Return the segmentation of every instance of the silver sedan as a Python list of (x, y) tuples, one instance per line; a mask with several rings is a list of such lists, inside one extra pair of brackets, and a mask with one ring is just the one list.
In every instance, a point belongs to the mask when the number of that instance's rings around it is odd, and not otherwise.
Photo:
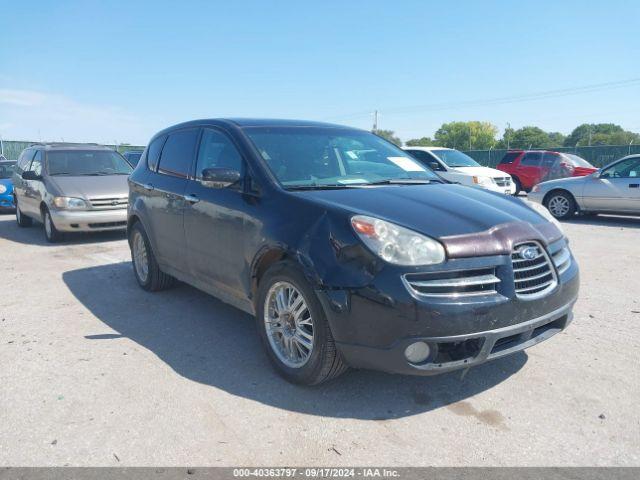
[(627, 215), (640, 215), (640, 155), (631, 155), (616, 161), (588, 176), (567, 178), (544, 182), (534, 186), (528, 196), (530, 200), (544, 205), (554, 217), (561, 219), (571, 218), (576, 212), (587, 213), (611, 213)]

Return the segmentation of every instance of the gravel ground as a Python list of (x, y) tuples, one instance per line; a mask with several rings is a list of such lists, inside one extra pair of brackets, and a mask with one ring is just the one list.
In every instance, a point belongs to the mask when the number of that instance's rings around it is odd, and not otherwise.
[(590, 217), (563, 224), (582, 269), (581, 297), (575, 309), (576, 319), (567, 331), (525, 352), (469, 370), (463, 378), (460, 372), (427, 379), (354, 370), (332, 383), (312, 389), (289, 385), (273, 373), (260, 346), (251, 317), (188, 286), (151, 295), (135, 285), (126, 242), (121, 234), (76, 237), (60, 245), (46, 245), (41, 228), (18, 229), (12, 215), (0, 215), (0, 253), (4, 291), (0, 303), (0, 466), (54, 466), (290, 465), (307, 466), (356, 465), (418, 466), (501, 465), (573, 466), (640, 465), (640, 282), (640, 218)]

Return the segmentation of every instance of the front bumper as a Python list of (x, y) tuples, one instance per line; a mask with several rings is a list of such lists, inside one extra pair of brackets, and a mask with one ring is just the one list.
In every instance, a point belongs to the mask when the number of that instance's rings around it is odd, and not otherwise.
[(12, 194), (3, 194), (1, 195), (0, 196), (0, 210), (11, 210), (15, 209), (15, 207)]
[(527, 194), (527, 199), (534, 202), (541, 204), (543, 203), (543, 200), (546, 193), (545, 191), (538, 191), (534, 192), (532, 191)]
[(481, 185), (481, 187), (494, 192), (501, 193), (509, 195), (513, 195), (515, 192), (515, 185), (512, 181), (508, 186), (500, 186), (495, 184), (489, 185)]
[(122, 209), (77, 211), (65, 210), (50, 210), (52, 220), (57, 230), (64, 232), (90, 232), (99, 231), (122, 230), (126, 229), (127, 219), (127, 208), (120, 208)]
[[(578, 266), (573, 257), (570, 267), (558, 275), (558, 283), (549, 294), (533, 300), (519, 299), (508, 281), (509, 275), (513, 278), (510, 256), (460, 258), (452, 268), (483, 268), (492, 264), (504, 282), (504, 289), (496, 294), (449, 298), (418, 298), (410, 293), (396, 271), (380, 272), (367, 288), (322, 290), (318, 292), (330, 325), (336, 344), (348, 364), (357, 368), (364, 368), (404, 374), (431, 375), (472, 366), (522, 350), (545, 340), (567, 327), (572, 319), (572, 308), (578, 296), (579, 284)], [(428, 358), (419, 364), (414, 364), (405, 359), (405, 348), (418, 340), (429, 344), (431, 352)]]

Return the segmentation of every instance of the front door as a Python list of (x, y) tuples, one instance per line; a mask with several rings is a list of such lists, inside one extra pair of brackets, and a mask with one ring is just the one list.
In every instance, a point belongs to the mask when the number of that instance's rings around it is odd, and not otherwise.
[(185, 229), (190, 273), (202, 282), (213, 287), (225, 296), (242, 297), (248, 293), (250, 287), (246, 283), (250, 277), (246, 260), (244, 256), (244, 223), (247, 210), (250, 206), (243, 192), (242, 182), (225, 188), (213, 188), (202, 183), (202, 171), (208, 168), (225, 168), (244, 172), (244, 163), (241, 155), (231, 139), (223, 131), (213, 128), (204, 128), (197, 157), (194, 179), (189, 181), (185, 194), (187, 201), (185, 212)]
[(542, 152), (527, 152), (521, 159), (515, 170), (515, 174), (520, 180), (524, 188), (529, 189), (538, 183), (539, 183), (543, 175), (541, 170)]
[(585, 208), (593, 210), (619, 212), (633, 212), (640, 213), (640, 157), (633, 157), (620, 161), (585, 180), (584, 197)]
[[(21, 211), (24, 213), (28, 213), (32, 216), (40, 216), (40, 205), (43, 195), (44, 185), (41, 180), (24, 180), (23, 189), (23, 195), (21, 201)], [(33, 172), (37, 175), (42, 175), (42, 151), (38, 150), (35, 155), (27, 170)]]

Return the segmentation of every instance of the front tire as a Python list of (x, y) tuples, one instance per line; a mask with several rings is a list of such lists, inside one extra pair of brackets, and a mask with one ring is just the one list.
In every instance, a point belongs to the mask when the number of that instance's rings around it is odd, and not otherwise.
[(142, 225), (138, 221), (131, 229), (129, 237), (134, 274), (140, 287), (148, 291), (159, 291), (169, 288), (174, 285), (175, 279), (161, 270), (152, 249), (147, 235)]
[(339, 376), (348, 368), (336, 346), (323, 309), (313, 289), (302, 273), (292, 263), (282, 262), (271, 267), (264, 275), (259, 284), (257, 299), (256, 318), (259, 333), (268, 356), (278, 373), (292, 383), (311, 385), (319, 384)]
[(15, 201), (16, 207), (16, 219), (18, 226), (22, 228), (31, 227), (33, 223), (33, 220), (29, 217), (23, 215), (17, 202), (17, 197)]
[(553, 192), (545, 199), (544, 205), (555, 218), (564, 220), (571, 218), (575, 215), (577, 208), (574, 199), (569, 193), (561, 191)]
[(52, 243), (56, 243), (62, 240), (62, 235), (56, 228), (54, 224), (50, 213), (48, 209), (44, 206), (43, 213), (43, 221), (45, 236), (47, 242)]

